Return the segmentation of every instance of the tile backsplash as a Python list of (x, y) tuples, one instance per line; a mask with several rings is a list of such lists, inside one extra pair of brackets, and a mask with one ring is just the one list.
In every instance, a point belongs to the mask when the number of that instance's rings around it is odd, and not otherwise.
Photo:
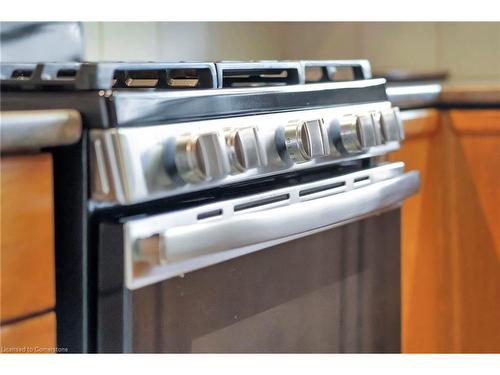
[(366, 58), (370, 60), (375, 71), (396, 68), (419, 70), (448, 70), (452, 79), (500, 80), (500, 23), (458, 22), (335, 22), (325, 23), (303, 22), (192, 22), (93, 22), (84, 24), (86, 47), (85, 56), (87, 60), (164, 60), (287, 59)]

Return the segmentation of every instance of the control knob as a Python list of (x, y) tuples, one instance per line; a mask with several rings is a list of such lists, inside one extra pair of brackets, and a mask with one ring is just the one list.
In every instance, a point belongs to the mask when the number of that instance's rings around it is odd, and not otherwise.
[(343, 146), (347, 153), (355, 153), (364, 151), (368, 148), (382, 144), (382, 136), (380, 126), (377, 127), (375, 121), (377, 120), (373, 114), (362, 114), (357, 116), (353, 115), (346, 116), (340, 120), (340, 136)]
[(284, 134), (285, 138), (285, 145), (286, 151), (290, 159), (296, 163), (302, 163), (310, 160), (316, 157), (327, 156), (330, 152), (330, 147), (328, 139), (328, 135), (324, 126), (322, 118), (317, 120), (292, 122), (286, 126)]
[(399, 115), (399, 108), (395, 108), (386, 110), (380, 113), (380, 118), (382, 134), (384, 139), (384, 142), (399, 141), (404, 139), (404, 127)]
[(191, 183), (198, 182), (215, 178), (219, 178), (229, 173), (229, 162), (224, 143), (219, 134), (215, 132), (205, 133), (197, 135), (186, 134), (180, 137), (176, 140), (175, 149), (175, 165), (178, 173), (184, 181)]
[(380, 145), (382, 142), (380, 133), (377, 131), (372, 114), (362, 114), (357, 117), (357, 124), (356, 124), (361, 144), (363, 149), (367, 149), (374, 146)]
[(353, 115), (348, 115), (340, 119), (340, 136), (341, 142), (344, 148), (347, 153), (356, 153), (362, 151), (362, 146), (357, 123), (357, 117)]
[(258, 133), (255, 127), (244, 128), (231, 130), (226, 133), (226, 142), (228, 149), (230, 162), (231, 162), (232, 171), (236, 173), (242, 172), (246, 170), (260, 167), (267, 164), (267, 159), (259, 142)]

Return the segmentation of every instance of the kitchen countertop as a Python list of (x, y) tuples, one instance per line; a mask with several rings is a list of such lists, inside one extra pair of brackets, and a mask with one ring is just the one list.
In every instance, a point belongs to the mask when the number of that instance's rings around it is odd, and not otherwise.
[(446, 107), (458, 106), (459, 107), (500, 107), (500, 82), (432, 82), (424, 83), (420, 82), (410, 83), (388, 83), (387, 93), (389, 98), (393, 104), (402, 108), (416, 108), (441, 106)]

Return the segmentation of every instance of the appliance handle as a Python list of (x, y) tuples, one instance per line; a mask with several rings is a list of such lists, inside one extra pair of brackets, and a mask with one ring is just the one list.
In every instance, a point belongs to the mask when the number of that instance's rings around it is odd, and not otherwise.
[(297, 238), (312, 232), (319, 232), (352, 220), (372, 215), (390, 208), (398, 204), (407, 197), (417, 192), (419, 187), (419, 173), (415, 170), (402, 175), (351, 190), (346, 192), (265, 210), (245, 213), (236, 213), (229, 217), (186, 225), (174, 226), (159, 234), (156, 246), (160, 246), (160, 255), (167, 264), (181, 261), (201, 256), (274, 241), (289, 238)]
[(1, 121), (1, 154), (17, 152), (36, 151), (44, 147), (50, 147), (68, 145), (78, 142), (80, 140), (82, 131), (82, 123), (80, 113), (72, 109), (59, 109), (55, 110), (36, 110), (14, 111), (3, 111), (0, 113)]

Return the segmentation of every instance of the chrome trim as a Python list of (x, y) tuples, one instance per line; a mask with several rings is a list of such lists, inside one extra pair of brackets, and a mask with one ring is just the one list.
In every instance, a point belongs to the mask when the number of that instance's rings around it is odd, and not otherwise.
[[(124, 204), (129, 204), (152, 199), (177, 195), (248, 180), (258, 177), (265, 177), (285, 172), (304, 170), (315, 166), (332, 164), (344, 161), (380, 155), (399, 149), (399, 142), (395, 141), (378, 146), (367, 148), (364, 154), (342, 155), (334, 151), (323, 157), (316, 157), (304, 163), (295, 163), (283, 159), (276, 145), (276, 130), (283, 128), (292, 121), (306, 121), (323, 119), (325, 128), (339, 124), (334, 120), (349, 115), (389, 110), (392, 105), (388, 102), (373, 103), (319, 109), (217, 119), (144, 127), (117, 128), (104, 130), (98, 129), (91, 130), (91, 152), (95, 153), (95, 139), (101, 139), (104, 157), (108, 172), (109, 194), (101, 193), (106, 189), (97, 187), (93, 184), (92, 196), (93, 200)], [(244, 129), (250, 127), (255, 127), (262, 153), (267, 158), (267, 162), (255, 168), (195, 183), (184, 183), (177, 181), (173, 175), (167, 173), (162, 163), (163, 148), (166, 143), (189, 133), (192, 137), (211, 132), (217, 133), (222, 140), (227, 132)], [(91, 181), (99, 180), (99, 168), (96, 162), (96, 157), (91, 157)]]
[(393, 104), (402, 108), (421, 107), (438, 104), (442, 88), (440, 84), (434, 83), (436, 84), (411, 84), (391, 85), (386, 88), (387, 95), (389, 99)]
[(399, 162), (311, 183), (294, 186), (236, 199), (229, 200), (127, 222), (124, 226), (125, 286), (130, 289), (136, 289), (192, 271), (314, 233), (326, 230), (350, 221), (373, 215), (396, 206), (407, 197), (417, 192), (419, 185), (419, 173), (415, 171), (404, 173), (404, 163)]
[(2, 154), (7, 153), (32, 151), (36, 151), (44, 147), (49, 147), (67, 145), (75, 143), (80, 139), (82, 130), (81, 118), (78, 111), (70, 109), (62, 109), (60, 110), (37, 110), (15, 111), (4, 111), (0, 112), (0, 119), (1, 145), (0, 149)]

